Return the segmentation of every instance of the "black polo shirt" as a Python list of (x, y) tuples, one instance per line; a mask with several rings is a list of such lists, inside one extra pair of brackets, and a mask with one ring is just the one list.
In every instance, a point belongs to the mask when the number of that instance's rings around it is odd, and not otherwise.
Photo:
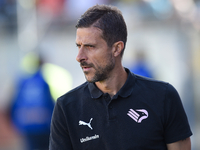
[(172, 85), (167, 83), (145, 78), (131, 73), (127, 68), (128, 78), (124, 85), (112, 99), (110, 97), (108, 93), (104, 93), (97, 88), (94, 83), (89, 83), (87, 82), (69, 92), (58, 99), (54, 111), (51, 125), (50, 150), (167, 150), (166, 144), (182, 140), (192, 135), (185, 112), (182, 105), (179, 95)]

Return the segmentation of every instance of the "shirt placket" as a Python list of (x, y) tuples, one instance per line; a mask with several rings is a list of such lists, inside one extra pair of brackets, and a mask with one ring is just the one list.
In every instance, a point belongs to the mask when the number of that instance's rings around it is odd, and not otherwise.
[(107, 111), (108, 120), (110, 121), (115, 119), (115, 116), (113, 103), (111, 99), (111, 98), (108, 93), (105, 93), (103, 96), (105, 103)]

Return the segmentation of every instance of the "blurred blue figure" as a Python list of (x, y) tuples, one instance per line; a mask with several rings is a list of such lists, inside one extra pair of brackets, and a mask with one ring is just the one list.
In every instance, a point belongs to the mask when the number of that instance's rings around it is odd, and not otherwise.
[(133, 72), (135, 74), (140, 75), (146, 77), (153, 78), (153, 75), (151, 71), (147, 65), (146, 60), (145, 53), (142, 51), (137, 51), (136, 54), (136, 61), (134, 65), (130, 68), (131, 72)]
[(40, 67), (42, 63), (40, 59), (39, 61), (39, 67), (37, 71), (33, 74), (30, 76), (22, 78), (19, 83), (17, 87), (18, 92), (17, 90), (15, 97), (14, 98), (13, 105), (11, 111), (12, 119), (14, 124), (17, 128), (25, 137), (27, 141), (27, 145), (29, 150), (47, 150), (48, 148), (49, 143), (50, 125), (51, 117), (54, 106), (54, 101), (51, 95), (50, 90), (48, 85), (45, 81), (42, 75), (41, 69)]

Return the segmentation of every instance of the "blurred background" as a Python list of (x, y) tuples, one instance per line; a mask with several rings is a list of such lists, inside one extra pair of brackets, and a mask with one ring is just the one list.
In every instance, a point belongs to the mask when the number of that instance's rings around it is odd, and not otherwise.
[[(76, 32), (75, 25), (78, 18), (91, 6), (97, 4), (110, 4), (118, 7), (123, 13), (128, 29), (128, 39), (126, 48), (123, 59), (124, 66), (129, 68), (135, 73), (171, 83), (176, 88), (180, 95), (190, 123), (193, 132), (192, 141), (192, 150), (200, 150), (200, 115), (200, 0), (0, 0), (0, 150), (14, 150), (45, 149), (45, 141), (37, 145), (41, 132), (37, 133), (34, 131), (42, 131), (42, 137), (48, 137), (48, 133), (42, 129), (49, 129), (49, 120), (44, 121), (42, 117), (46, 118), (51, 116), (52, 108), (57, 98), (71, 89), (83, 83), (85, 79), (79, 64), (75, 59), (78, 52), (75, 43), (75, 38)], [(45, 92), (49, 94), (48, 98), (41, 94)], [(38, 101), (38, 97), (42, 97), (40, 102)]]

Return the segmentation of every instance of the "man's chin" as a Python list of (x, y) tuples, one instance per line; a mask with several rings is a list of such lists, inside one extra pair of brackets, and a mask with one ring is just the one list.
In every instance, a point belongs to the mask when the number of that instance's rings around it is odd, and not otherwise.
[(87, 82), (92, 83), (96, 83), (93, 81), (87, 80)]
[(85, 77), (87, 81), (87, 82), (94, 83), (95, 81), (86, 77)]
[(85, 77), (87, 81), (88, 82), (92, 83), (97, 82), (94, 78), (91, 78), (86, 75), (85, 76)]

